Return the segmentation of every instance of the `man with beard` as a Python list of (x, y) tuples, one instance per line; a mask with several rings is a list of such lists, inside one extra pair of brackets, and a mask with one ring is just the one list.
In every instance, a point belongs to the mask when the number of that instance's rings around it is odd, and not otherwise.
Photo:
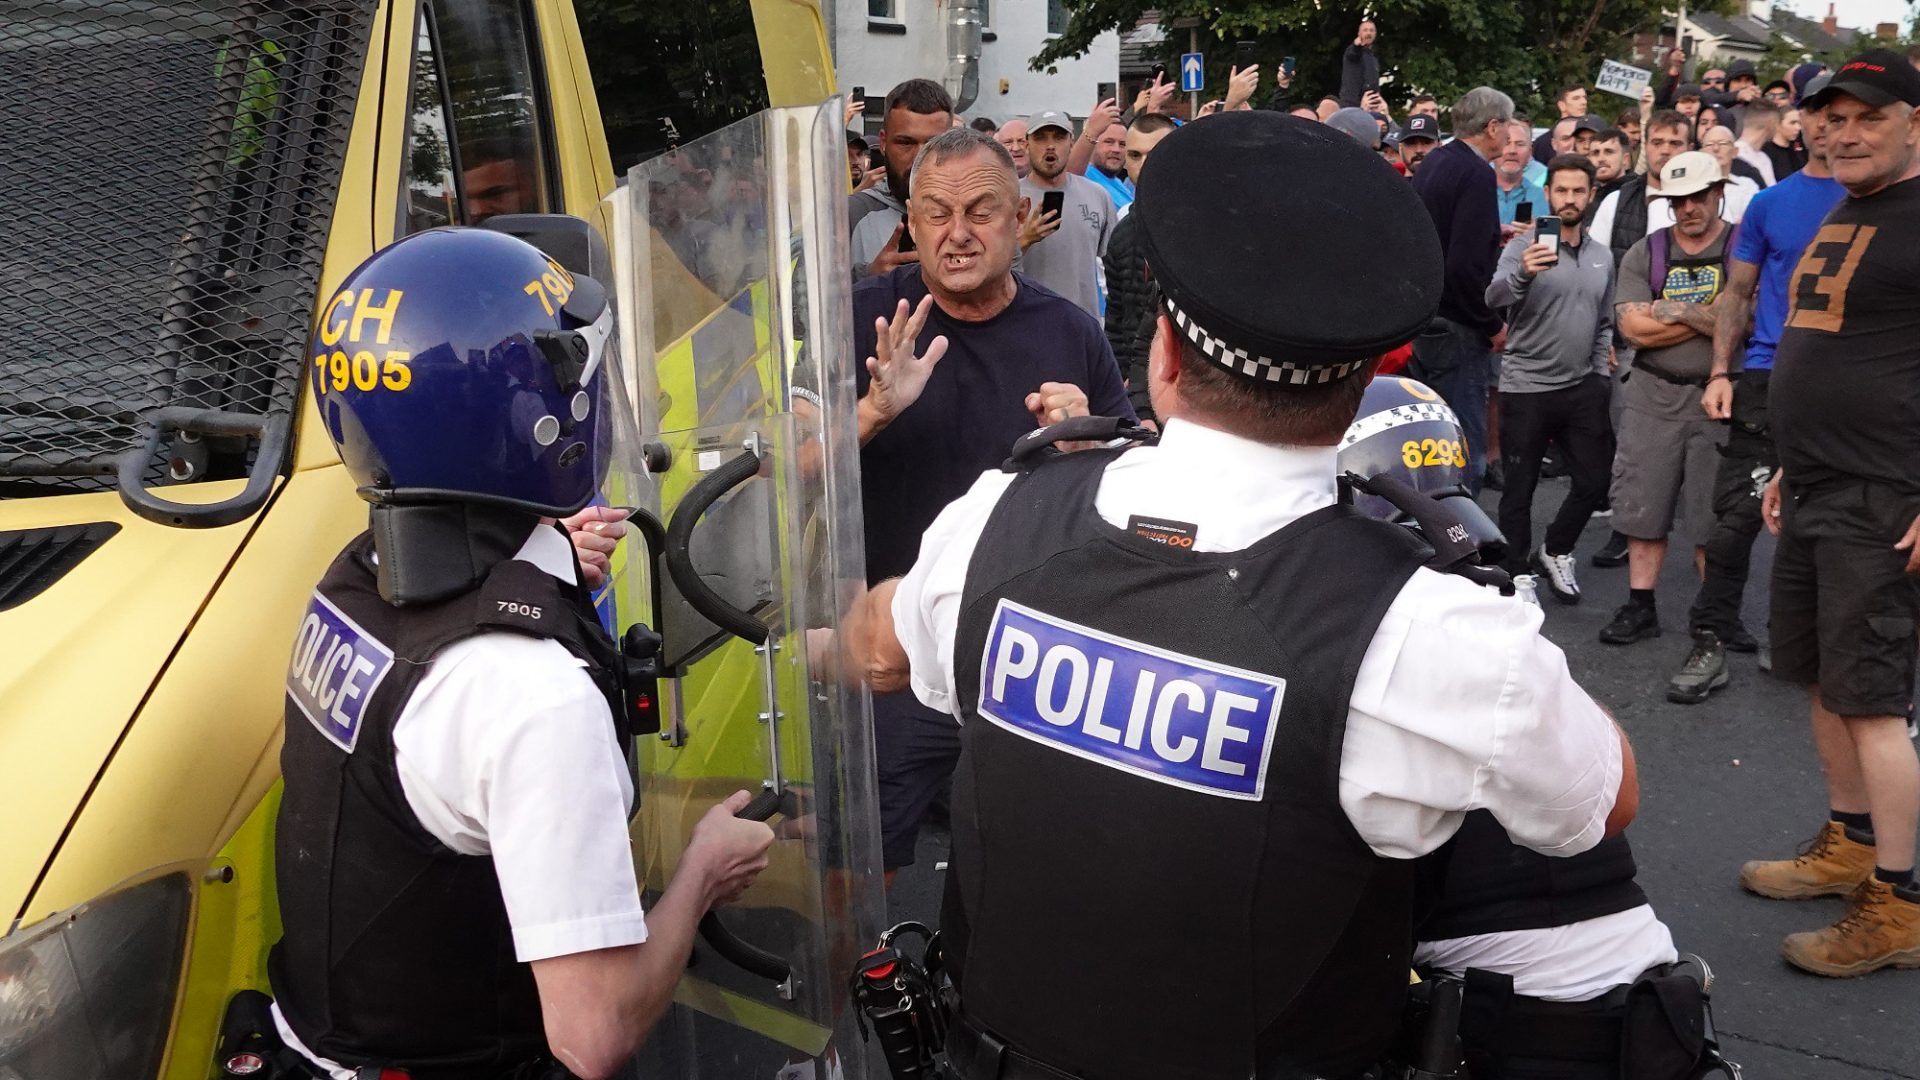
[(1718, 162), (1703, 152), (1684, 152), (1667, 161), (1661, 177), (1660, 198), (1670, 205), (1675, 224), (1635, 243), (1618, 265), (1615, 312), (1621, 333), (1636, 349), (1631, 378), (1625, 383), (1611, 491), (1614, 529), (1627, 537), (1630, 595), (1598, 636), (1603, 643), (1624, 645), (1660, 635), (1654, 591), (1676, 522), (1684, 523), (1683, 540), (1693, 548), (1696, 568), (1704, 564), (1704, 549), (1712, 524), (1712, 493), (1726, 427), (1703, 414), (1699, 401), (1711, 373), (1717, 299), (1725, 285), (1730, 226), (1721, 217), (1724, 177)]
[(1128, 126), (1114, 122), (1094, 140), (1094, 148), (1086, 177), (1104, 189), (1108, 194), (1118, 216), (1123, 218), (1134, 197), (1134, 187), (1126, 168), (1126, 147)]
[(954, 113), (952, 99), (938, 83), (924, 79), (909, 79), (894, 87), (885, 98), (882, 128), (878, 136), (885, 161), (885, 180), (849, 196), (850, 255), (855, 277), (884, 274), (901, 265), (917, 261), (917, 252), (899, 250), (906, 227), (903, 201), (909, 188), (913, 161), (923, 143), (953, 127)]
[[(1578, 155), (1561, 155), (1549, 163), (1548, 210), (1561, 222), (1557, 236), (1541, 237), (1532, 229), (1508, 243), (1485, 297), (1490, 306), (1504, 314), (1510, 328), (1499, 377), (1501, 440), (1506, 472), (1499, 513), (1501, 529), (1509, 542), (1514, 570), (1532, 569), (1561, 602), (1578, 603), (1581, 592), (1574, 573), (1573, 547), (1590, 516), (1604, 504), (1613, 446), (1609, 409), (1614, 264), (1609, 250), (1585, 235), (1581, 222), (1592, 195), (1595, 169)], [(1573, 483), (1540, 548), (1531, 550), (1532, 499), (1548, 443), (1560, 445)]]
[(1042, 213), (1048, 192), (1062, 192), (1057, 230), (1029, 245), (1023, 253), (1023, 270), (1030, 279), (1073, 302), (1097, 318), (1101, 309), (1098, 275), (1099, 262), (1116, 219), (1112, 200), (1101, 186), (1069, 170), (1069, 155), (1075, 138), (1070, 117), (1060, 112), (1044, 112), (1033, 117), (1029, 137), (1030, 173), (1020, 181), (1020, 194), (1028, 201), (1030, 214)]
[[(925, 531), (946, 504), (965, 493), (982, 471), (998, 468), (1016, 440), (1036, 427), (1078, 415), (1134, 417), (1107, 341), (1096, 319), (1014, 269), (1020, 223), (1037, 209), (1021, 195), (1011, 159), (995, 140), (962, 127), (929, 141), (915, 167), (908, 225), (923, 259), (856, 284), (853, 294), (855, 354), (866, 362), (856, 370), (867, 571), (872, 583), (899, 576), (914, 564)], [(920, 705), (909, 692), (874, 697), (875, 736), (884, 866), (889, 872), (914, 862), (917, 830), (959, 756), (960, 734), (952, 718)]]
[(1416, 114), (1409, 117), (1398, 137), (1398, 156), (1409, 177), (1415, 175), (1426, 158), (1439, 143), (1440, 133), (1439, 123), (1434, 117), (1424, 114)]

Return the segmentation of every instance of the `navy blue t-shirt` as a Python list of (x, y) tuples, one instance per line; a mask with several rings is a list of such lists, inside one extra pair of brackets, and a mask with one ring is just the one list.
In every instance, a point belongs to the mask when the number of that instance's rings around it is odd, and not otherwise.
[[(946, 335), (950, 344), (919, 399), (861, 449), (868, 582), (903, 575), (915, 563), (923, 534), (946, 505), (966, 493), (982, 473), (1002, 465), (1017, 439), (1037, 426), (1024, 401), (1045, 382), (1070, 383), (1085, 391), (1093, 415), (1136, 417), (1100, 322), (1073, 303), (1016, 272), (1017, 293), (1011, 304), (996, 316), (976, 323), (955, 319), (934, 305), (916, 344), (922, 352), (935, 336)], [(875, 353), (875, 318), (891, 318), (901, 298), (915, 307), (928, 293), (918, 266), (908, 265), (858, 282), (853, 293), (855, 359), (860, 394), (867, 390), (866, 359)]]

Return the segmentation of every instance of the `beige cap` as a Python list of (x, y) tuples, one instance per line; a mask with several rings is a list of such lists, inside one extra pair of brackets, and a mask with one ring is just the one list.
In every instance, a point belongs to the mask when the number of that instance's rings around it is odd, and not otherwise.
[(1656, 194), (1661, 197), (1677, 197), (1695, 194), (1713, 185), (1724, 183), (1726, 179), (1717, 160), (1708, 154), (1700, 151), (1689, 151), (1673, 156), (1662, 170), (1660, 188)]

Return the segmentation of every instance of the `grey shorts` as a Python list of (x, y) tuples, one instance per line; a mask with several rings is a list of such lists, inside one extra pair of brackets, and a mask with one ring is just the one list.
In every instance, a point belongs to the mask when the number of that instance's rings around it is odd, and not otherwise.
[(1714, 482), (1727, 432), (1725, 425), (1699, 414), (1699, 419), (1675, 419), (1635, 408), (1631, 383), (1626, 391), (1630, 400), (1620, 416), (1611, 485), (1612, 527), (1627, 537), (1648, 540), (1666, 539), (1692, 546), (1704, 546), (1714, 524), (1713, 503)]

